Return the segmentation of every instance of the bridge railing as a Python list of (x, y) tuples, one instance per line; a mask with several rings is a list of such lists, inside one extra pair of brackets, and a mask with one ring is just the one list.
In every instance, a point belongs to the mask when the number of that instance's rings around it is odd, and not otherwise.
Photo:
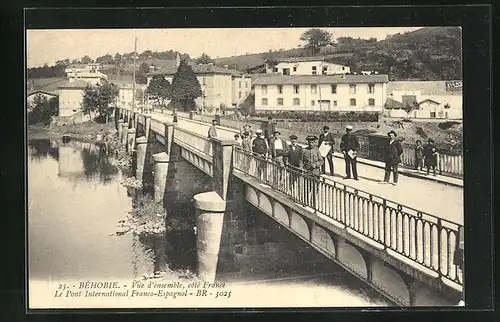
[(204, 136), (176, 126), (174, 134), (174, 140), (178, 140), (183, 143), (191, 147), (196, 150), (209, 156), (209, 157), (213, 157), (213, 148), (212, 143), (209, 138)]
[(330, 218), (361, 235), (380, 244), (386, 249), (394, 252), (409, 260), (437, 273), (440, 278), (445, 278), (459, 285), (463, 283), (459, 268), (454, 262), (454, 252), (459, 241), (458, 231), (463, 226), (410, 207), (392, 202), (384, 198), (349, 186), (338, 182), (310, 174), (301, 169), (283, 165), (263, 156), (259, 156), (236, 147), (233, 156), (233, 168), (261, 182), (286, 195), (297, 203), (313, 209), (315, 213), (321, 214)]
[(165, 135), (165, 127), (163, 123), (153, 118), (151, 118), (151, 121), (150, 126), (152, 131), (161, 135)]
[[(436, 169), (439, 174), (456, 177), (462, 178), (464, 173), (463, 172), (463, 154), (455, 155), (451, 154), (444, 151), (439, 151), (437, 159), (437, 165)], [(405, 166), (412, 168), (416, 167), (416, 162), (414, 146), (407, 144), (402, 144), (403, 149), (403, 153), (401, 157), (401, 163)]]

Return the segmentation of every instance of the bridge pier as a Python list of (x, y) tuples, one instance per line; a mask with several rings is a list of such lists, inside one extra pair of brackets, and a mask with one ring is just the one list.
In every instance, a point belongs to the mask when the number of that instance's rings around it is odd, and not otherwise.
[(127, 132), (127, 144), (126, 148), (129, 155), (132, 155), (135, 146), (136, 132), (135, 128), (129, 128)]
[(147, 141), (146, 137), (142, 136), (136, 139), (136, 165), (137, 163), (136, 172), (136, 179), (140, 181), (142, 181), (143, 174), (144, 170), (144, 166), (145, 162), (147, 145)]
[(154, 164), (154, 198), (155, 202), (162, 202), (164, 201), (166, 185), (167, 181), (169, 165), (170, 158), (168, 154), (164, 152), (153, 154)]
[(122, 125), (124, 121), (122, 120), (124, 119), (119, 119), (117, 122), (117, 129), (118, 139), (121, 140), (123, 126)]
[(197, 254), (198, 276), (201, 280), (211, 282), (215, 281), (220, 245), (225, 209), (226, 211), (226, 202), (221, 198), (217, 192), (211, 191), (212, 192), (201, 193), (194, 196), (194, 200), (196, 209), (196, 216), (197, 238), (196, 242), (197, 248)]
[(151, 127), (151, 116), (148, 116), (144, 115), (145, 122), (144, 127), (144, 134), (146, 138), (149, 142), (150, 131)]
[(122, 127), (120, 139), (121, 140), (121, 144), (124, 146), (126, 145), (127, 141), (128, 132), (128, 128), (129, 124), (127, 122), (123, 122), (121, 125)]

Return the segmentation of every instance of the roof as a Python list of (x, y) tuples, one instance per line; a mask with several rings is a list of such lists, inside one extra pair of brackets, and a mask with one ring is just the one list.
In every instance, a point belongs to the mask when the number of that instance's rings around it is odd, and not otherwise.
[(87, 81), (79, 80), (75, 80), (77, 81), (69, 82), (60, 86), (59, 87), (59, 88), (64, 89), (82, 89), (86, 88), (89, 83), (85, 82)]
[[(190, 62), (187, 63), (192, 67), (194, 74), (223, 74), (235, 76), (240, 76), (243, 74), (239, 71), (223, 68), (218, 66), (207, 64), (201, 64), (201, 65)], [(161, 69), (155, 72), (147, 73), (147, 76), (166, 75), (174, 75), (177, 71), (177, 65), (175, 59), (174, 61), (170, 61)]]
[(405, 105), (401, 102), (395, 100), (391, 98), (387, 98), (386, 102), (384, 107), (388, 109), (400, 109), (405, 107)]
[(418, 103), (418, 105), (419, 105), (425, 102), (432, 102), (439, 105), (441, 103), (435, 100), (429, 99), (430, 98), (426, 99), (425, 99)]
[(100, 63), (95, 63), (83, 64), (79, 63), (81, 64), (71, 64), (66, 67), (66, 69), (77, 68), (85, 68), (89, 66), (100, 66)]
[(27, 95), (28, 97), (30, 96), (38, 93), (45, 94), (52, 96), (58, 96), (58, 94), (57, 93), (51, 92), (40, 90), (34, 90), (32, 91), (28, 91)]
[(253, 83), (255, 85), (291, 84), (295, 84), (299, 85), (306, 84), (340, 84), (363, 83), (383, 83), (388, 82), (388, 75), (314, 75), (272, 75), (264, 76), (264, 75), (255, 79)]
[(325, 61), (326, 59), (326, 57), (320, 56), (314, 56), (310, 57), (296, 57), (280, 58), (276, 58), (275, 61), (280, 62), (297, 62), (316, 61)]

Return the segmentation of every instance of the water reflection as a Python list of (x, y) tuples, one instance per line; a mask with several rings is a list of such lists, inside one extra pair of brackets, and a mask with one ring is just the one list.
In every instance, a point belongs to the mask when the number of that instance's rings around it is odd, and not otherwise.
[(59, 159), (57, 143), (55, 140), (38, 139), (36, 140), (30, 140), (28, 143), (29, 152), (30, 160), (36, 161), (40, 161), (48, 156), (52, 157), (55, 161)]

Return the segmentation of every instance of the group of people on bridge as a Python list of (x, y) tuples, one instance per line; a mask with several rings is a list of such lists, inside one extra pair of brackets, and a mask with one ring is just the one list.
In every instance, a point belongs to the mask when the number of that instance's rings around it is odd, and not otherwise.
[[(245, 125), (239, 134), (234, 134), (234, 139), (238, 142), (242, 149), (263, 160), (271, 160), (283, 167), (309, 175), (318, 177), (326, 173), (326, 165), (328, 164), (330, 176), (334, 175), (334, 163), (333, 159), (335, 143), (335, 139), (328, 126), (323, 126), (320, 136), (310, 135), (305, 138), (308, 143), (305, 149), (297, 143), (298, 139), (297, 135), (290, 135), (290, 145), (281, 137), (281, 132), (276, 128), (276, 124), (269, 116), (269, 122), (264, 131), (260, 129), (252, 130), (250, 125)], [(383, 151), (385, 164), (385, 173), (381, 184), (389, 184), (391, 173), (393, 178), (392, 185), (396, 186), (398, 182), (398, 167), (401, 162), (401, 157), (403, 150), (401, 143), (397, 138), (397, 133), (392, 130), (387, 133), (388, 139)], [(345, 179), (359, 180), (357, 168), (357, 157), (360, 146), (359, 140), (353, 132), (353, 126), (348, 124), (345, 128), (345, 133), (341, 138), (340, 151), (343, 155), (345, 164)], [(437, 150), (432, 139), (429, 139), (427, 145), (423, 146), (420, 140), (416, 140), (415, 153), (415, 169), (422, 169), (425, 163), (428, 175), (431, 168), (436, 176), (437, 156)], [(217, 137), (216, 125), (218, 121), (214, 120), (208, 132), (208, 137)], [(266, 172), (266, 162), (260, 162), (258, 168), (260, 175)]]

